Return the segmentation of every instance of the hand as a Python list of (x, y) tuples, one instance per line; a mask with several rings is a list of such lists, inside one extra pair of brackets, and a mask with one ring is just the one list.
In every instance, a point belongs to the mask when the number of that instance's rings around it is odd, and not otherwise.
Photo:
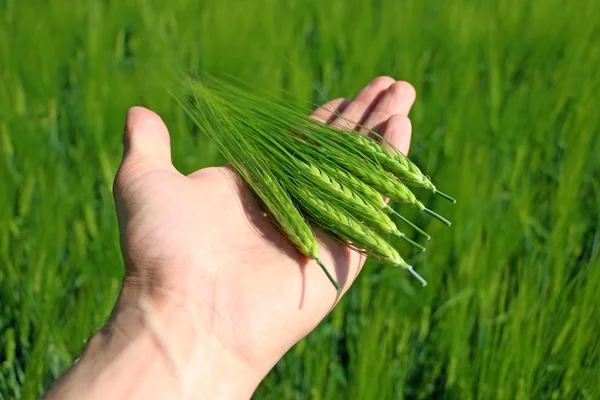
[[(202, 169), (186, 176), (178, 172), (171, 163), (169, 132), (159, 116), (146, 109), (135, 107), (128, 111), (124, 139), (124, 158), (115, 180), (114, 188), (126, 273), (120, 297), (110, 322), (100, 335), (97, 346), (108, 361), (111, 352), (123, 354), (132, 342), (147, 340), (149, 350), (139, 371), (140, 377), (161, 370), (170, 377), (162, 391), (180, 390), (194, 397), (249, 397), (262, 379), (287, 350), (316, 327), (338, 301), (339, 295), (316, 263), (301, 255), (263, 213), (256, 198), (239, 177), (228, 167)], [(408, 152), (412, 128), (407, 117), (415, 97), (414, 90), (409, 84), (380, 76), (363, 88), (353, 100), (336, 99), (316, 110), (313, 117), (321, 121), (356, 129), (345, 120), (356, 121), (379, 132), (403, 152)], [(323, 262), (346, 291), (364, 264), (364, 257), (317, 233)], [(143, 390), (137, 382), (139, 393), (158, 396), (157, 389)]]

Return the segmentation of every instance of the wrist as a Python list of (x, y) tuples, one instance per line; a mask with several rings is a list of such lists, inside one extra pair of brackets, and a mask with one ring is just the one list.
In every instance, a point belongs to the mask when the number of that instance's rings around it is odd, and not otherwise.
[(130, 304), (117, 306), (109, 323), (91, 339), (79, 362), (57, 386), (57, 394), (63, 385), (70, 388), (55, 398), (72, 398), (64, 395), (73, 393), (73, 398), (141, 398), (145, 399), (180, 398), (193, 398), (236, 399), (250, 398), (262, 376), (257, 376), (252, 368), (225, 351), (217, 340), (196, 327), (190, 314), (180, 305), (173, 303), (155, 307), (143, 302), (137, 302), (136, 307)]
[(212, 331), (207, 330), (205, 325), (200, 322), (202, 317), (206, 317), (206, 313), (198, 311), (193, 305), (182, 298), (170, 296), (153, 304), (147, 299), (140, 298), (133, 307), (124, 308), (117, 312), (112, 324), (118, 332), (129, 328), (133, 332), (143, 332), (142, 336), (148, 336), (150, 344), (147, 351), (151, 351), (170, 372), (170, 379), (174, 384), (171, 396), (175, 393), (184, 398), (249, 399), (263, 377), (256, 374), (254, 366), (248, 364), (230, 353)]

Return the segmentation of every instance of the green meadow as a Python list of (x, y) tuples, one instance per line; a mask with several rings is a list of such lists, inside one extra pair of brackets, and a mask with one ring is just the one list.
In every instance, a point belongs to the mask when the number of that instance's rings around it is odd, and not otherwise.
[(418, 92), (411, 117), (413, 128), (411, 156), (457, 204), (421, 192), (422, 200), (454, 222), (450, 228), (415, 213), (407, 213), (433, 236), (425, 253), (401, 251), (430, 284), (423, 288), (403, 270), (368, 263), (351, 290), (328, 318), (280, 361), (254, 394), (258, 399), (599, 399), (600, 393), (600, 1), (515, 0), (371, 0), (205, 0), (85, 0), (0, 0), (0, 399), (37, 399), (80, 353), (87, 338), (105, 323), (117, 295), (123, 272), (111, 188), (120, 160), (124, 116), (128, 107), (141, 104), (161, 114), (171, 132), (174, 164), (184, 173), (224, 162), (213, 145), (192, 123), (167, 90), (177, 84), (173, 71), (205, 71), (217, 76), (233, 76), (274, 94), (317, 104), (336, 97), (350, 97), (377, 74), (411, 82)]

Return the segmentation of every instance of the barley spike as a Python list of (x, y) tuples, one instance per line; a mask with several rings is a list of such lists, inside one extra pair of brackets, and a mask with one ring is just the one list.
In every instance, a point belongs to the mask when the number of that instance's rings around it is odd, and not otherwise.
[(313, 164), (305, 164), (301, 162), (299, 164), (302, 169), (314, 177), (320, 183), (319, 187), (334, 197), (329, 199), (342, 207), (342, 205), (336, 198), (338, 195), (348, 201), (355, 214), (359, 218), (370, 227), (381, 232), (394, 234), (399, 236), (403, 235), (397, 228), (393, 221), (384, 213), (382, 212), (381, 207), (376, 207), (366, 201), (359, 195), (351, 190), (346, 186), (341, 184), (335, 179)]
[(438, 190), (428, 177), (408, 158), (398, 150), (391, 151), (382, 146), (380, 143), (364, 135), (360, 134), (348, 133), (350, 137), (362, 146), (367, 155), (377, 161), (382, 167), (390, 172), (407, 185), (426, 189), (455, 204), (456, 200), (450, 196)]
[(332, 176), (333, 176), (343, 184), (352, 189), (366, 201), (377, 208), (382, 208), (385, 213), (395, 215), (418, 232), (423, 235), (430, 241), (431, 236), (421, 229), (419, 227), (397, 212), (386, 203), (380, 193), (362, 181), (340, 168), (332, 168), (325, 164), (320, 167), (327, 171)]
[(419, 168), (401, 153), (395, 154), (384, 147), (378, 142), (364, 135), (360, 134), (349, 133), (349, 136), (356, 142), (362, 146), (367, 155), (379, 163), (382, 167), (395, 175), (407, 185), (428, 189), (433, 191), (435, 188), (429, 179), (421, 172)]
[(299, 204), (305, 211), (320, 227), (329, 232), (333, 232), (339, 238), (349, 241), (352, 245), (358, 249), (363, 250), (366, 254), (386, 263), (398, 265), (402, 265), (404, 262), (396, 250), (377, 234), (348, 213), (334, 207), (327, 202), (315, 196), (308, 188), (300, 186), (290, 187), (290, 191), (294, 193), (294, 197)]

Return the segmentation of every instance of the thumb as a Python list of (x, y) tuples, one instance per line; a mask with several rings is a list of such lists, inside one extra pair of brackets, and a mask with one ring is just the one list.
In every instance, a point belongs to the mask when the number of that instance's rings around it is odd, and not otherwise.
[(169, 169), (173, 168), (171, 157), (170, 139), (168, 129), (160, 117), (154, 112), (142, 107), (131, 107), (127, 113), (124, 134), (124, 152), (122, 165), (133, 164), (137, 167), (141, 167), (144, 171), (154, 170)]
[(174, 170), (171, 160), (170, 138), (167, 128), (161, 118), (155, 113), (142, 107), (132, 107), (127, 112), (123, 138), (123, 159), (113, 182), (113, 194), (121, 232), (125, 232), (130, 210), (127, 206), (127, 199), (131, 199), (131, 193), (137, 193), (138, 186), (133, 189), (129, 190), (134, 182), (149, 172)]

